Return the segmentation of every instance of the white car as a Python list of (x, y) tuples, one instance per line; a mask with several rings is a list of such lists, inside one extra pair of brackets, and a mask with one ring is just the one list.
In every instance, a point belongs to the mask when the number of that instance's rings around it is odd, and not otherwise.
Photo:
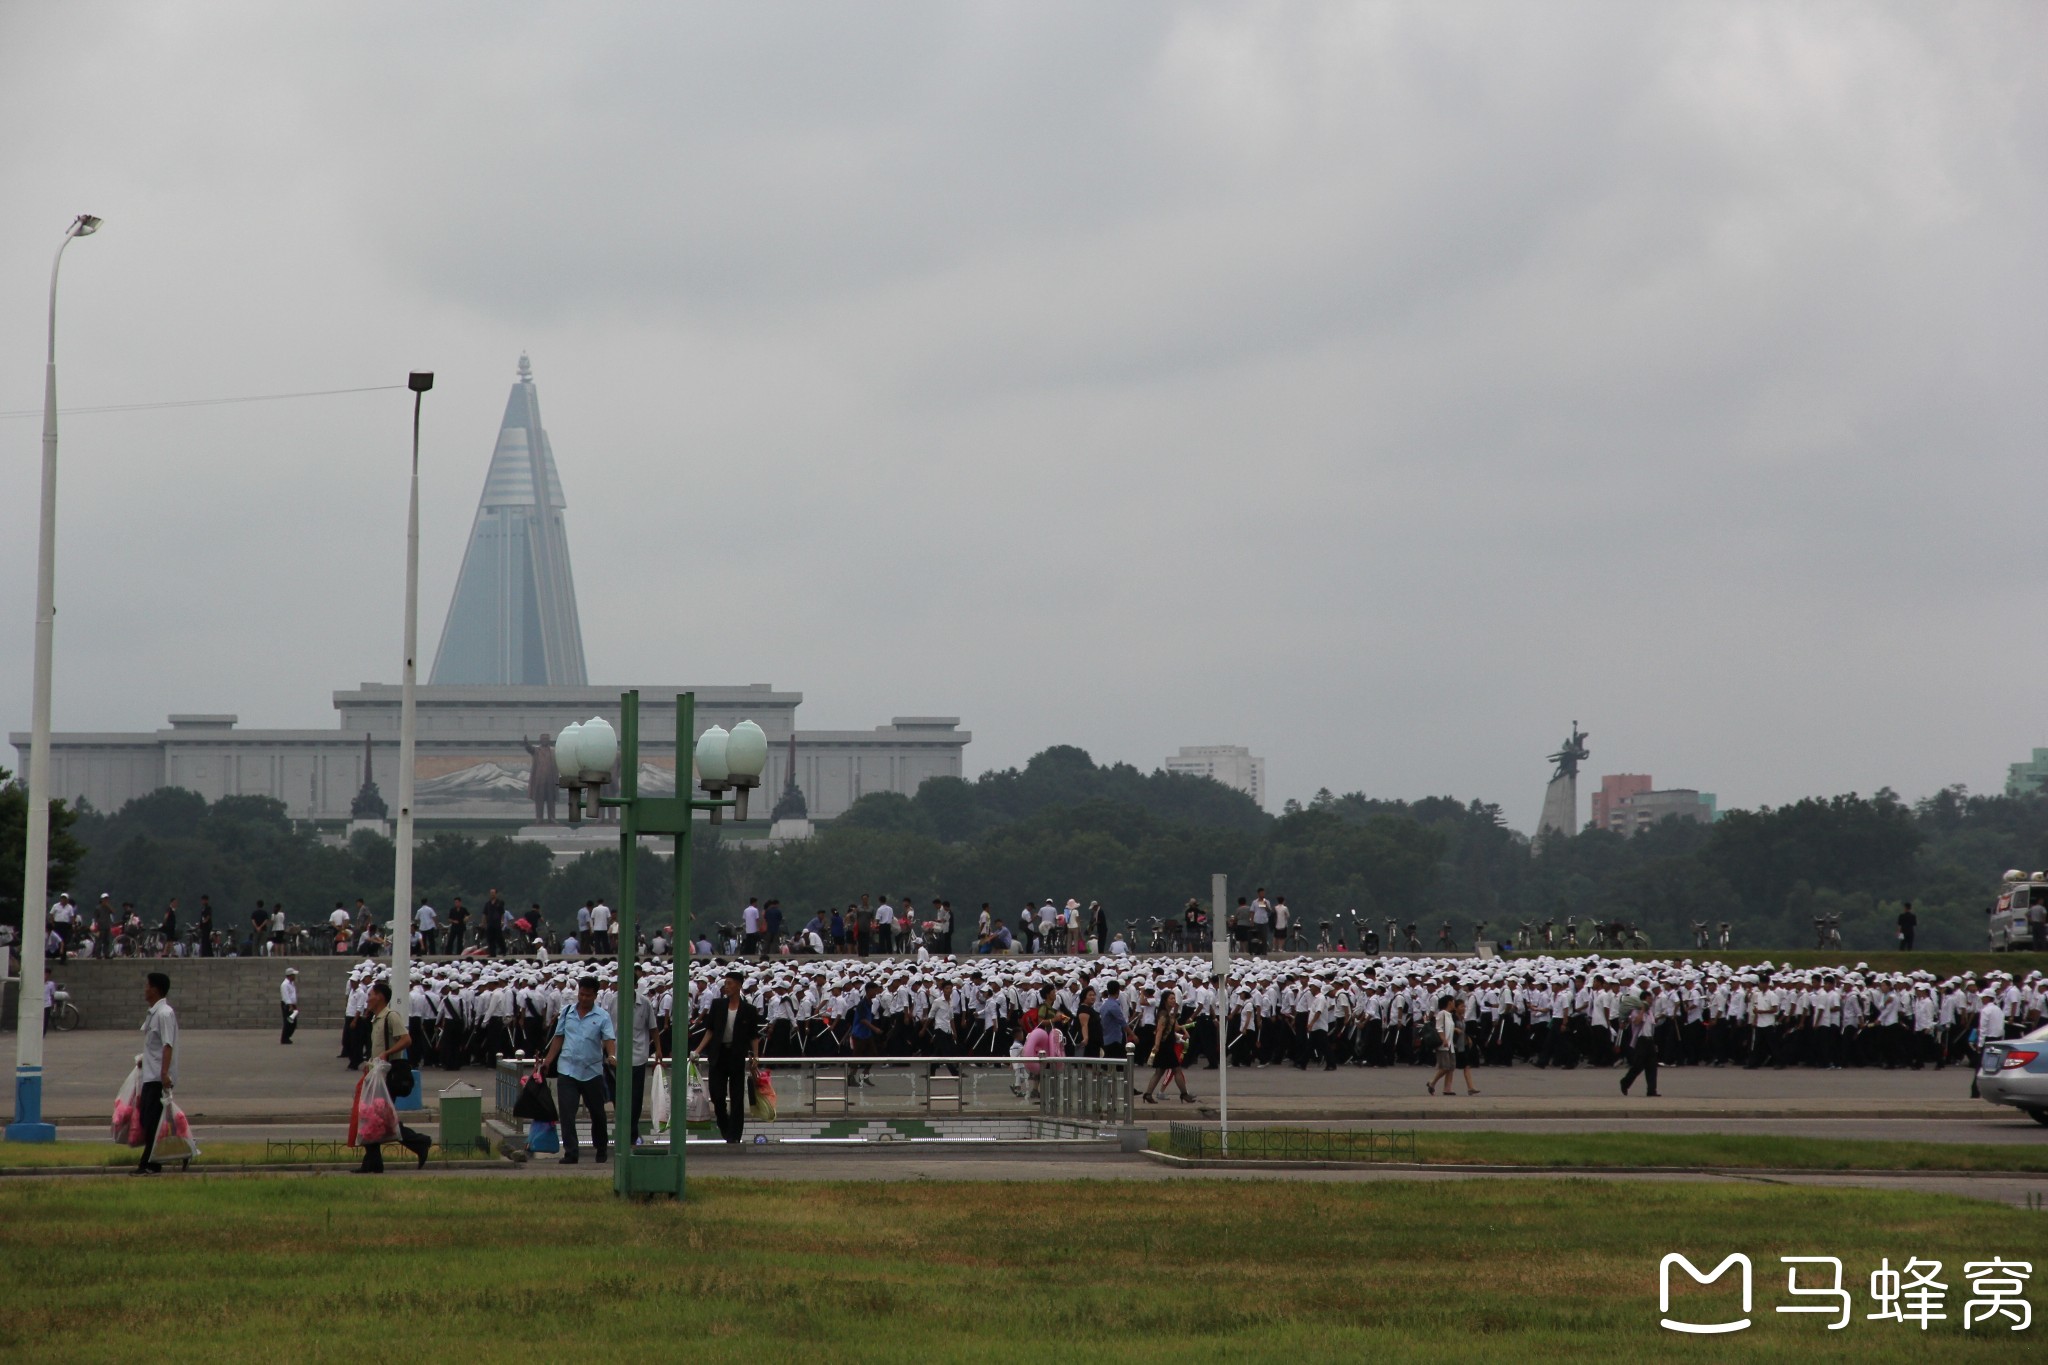
[(2019, 1038), (1983, 1044), (1977, 1080), (1978, 1093), (1985, 1101), (2017, 1107), (2038, 1123), (2048, 1127), (2048, 1026), (2042, 1026)]

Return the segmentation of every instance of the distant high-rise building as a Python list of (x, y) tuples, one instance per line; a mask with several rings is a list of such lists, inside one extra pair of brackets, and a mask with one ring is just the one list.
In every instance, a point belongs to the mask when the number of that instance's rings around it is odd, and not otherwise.
[(1654, 785), (1651, 776), (1636, 774), (1613, 774), (1602, 776), (1600, 787), (1591, 797), (1591, 820), (1594, 827), (1600, 829), (1615, 829), (1620, 803), (1628, 797), (1651, 790)]
[(1163, 767), (1167, 771), (1211, 778), (1248, 795), (1263, 809), (1265, 792), (1264, 758), (1253, 756), (1245, 746), (1183, 746), (1177, 755), (1164, 760)]
[(2048, 748), (2035, 748), (2029, 761), (2009, 765), (2009, 772), (2004, 794), (2011, 797), (2039, 794), (2048, 784)]
[[(1649, 778), (1638, 779), (1646, 784), (1643, 788), (1631, 791), (1616, 798), (1597, 826), (1630, 838), (1668, 818), (1688, 819), (1701, 824), (1711, 824), (1717, 817), (1717, 796), (1692, 789), (1652, 790), (1647, 785)], [(1637, 775), (1624, 775), (1634, 780)]]
[(565, 526), (566, 501), (540, 414), (529, 358), (522, 353), (432, 670), (432, 685), (529, 685), (582, 687), (588, 680)]

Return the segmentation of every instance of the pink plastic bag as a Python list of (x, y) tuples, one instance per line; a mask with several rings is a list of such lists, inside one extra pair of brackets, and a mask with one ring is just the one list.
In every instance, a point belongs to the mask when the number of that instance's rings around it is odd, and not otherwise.
[(398, 1121), (385, 1079), (389, 1064), (376, 1061), (368, 1067), (358, 1082), (350, 1122), (349, 1146), (362, 1146), (396, 1140), (398, 1132)]
[(117, 1093), (112, 1115), (111, 1134), (113, 1140), (132, 1147), (141, 1147), (145, 1142), (138, 1102), (141, 1080), (141, 1057), (138, 1055), (130, 1072)]

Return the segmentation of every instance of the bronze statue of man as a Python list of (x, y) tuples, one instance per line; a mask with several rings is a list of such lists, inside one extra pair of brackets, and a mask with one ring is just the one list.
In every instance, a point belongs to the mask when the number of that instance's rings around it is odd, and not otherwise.
[(556, 808), (559, 789), (559, 774), (555, 756), (553, 736), (544, 733), (538, 743), (528, 742), (522, 735), (522, 746), (532, 758), (527, 785), (527, 795), (534, 804), (536, 824), (552, 824), (556, 822)]

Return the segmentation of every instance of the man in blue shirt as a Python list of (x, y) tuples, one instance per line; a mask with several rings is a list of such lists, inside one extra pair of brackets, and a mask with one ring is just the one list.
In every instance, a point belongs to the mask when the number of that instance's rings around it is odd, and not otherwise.
[(578, 1102), (590, 1109), (595, 1162), (607, 1160), (606, 1094), (603, 1077), (606, 1069), (615, 1063), (617, 1031), (610, 1013), (597, 1007), (598, 978), (587, 975), (579, 980), (576, 1005), (561, 1014), (553, 1036), (537, 1068), (543, 1075), (550, 1064), (558, 1062), (557, 1094), (563, 1155), (561, 1164), (576, 1164), (581, 1154), (575, 1127)]
[(1103, 998), (1096, 1009), (1101, 1029), (1101, 1039), (1105, 1057), (1122, 1055), (1126, 1040), (1127, 1020), (1119, 983), (1109, 982), (1105, 989)]

